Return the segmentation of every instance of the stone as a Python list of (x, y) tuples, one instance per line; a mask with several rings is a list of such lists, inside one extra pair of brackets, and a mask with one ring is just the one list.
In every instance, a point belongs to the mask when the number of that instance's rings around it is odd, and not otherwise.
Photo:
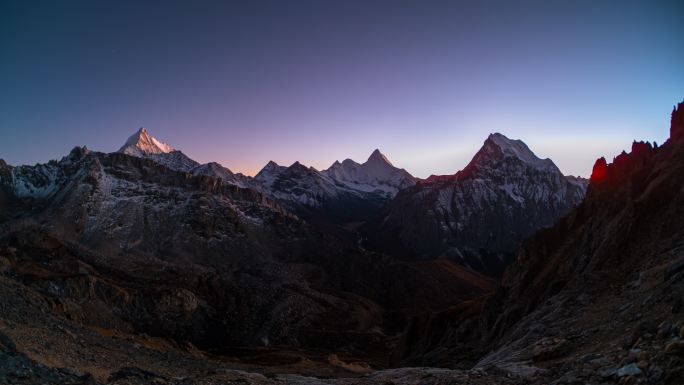
[(562, 337), (555, 337), (551, 338), (545, 338), (540, 340), (533, 346), (532, 351), (533, 360), (536, 362), (542, 361), (557, 357), (561, 355), (566, 351), (567, 347), (567, 340)]
[(588, 363), (600, 358), (604, 356), (603, 355), (596, 353), (591, 353), (583, 356), (580, 360), (585, 363)]
[(666, 354), (677, 355), (684, 355), (684, 340), (677, 340), (671, 342), (666, 345), (664, 351)]
[(673, 311), (671, 312), (676, 314), (684, 312), (684, 298), (681, 297), (683, 296), (679, 296), (674, 299), (671, 309)]
[(603, 367), (605, 367), (611, 364), (611, 361), (609, 360), (605, 357), (599, 357), (588, 362), (588, 363), (593, 369), (597, 369)]
[(674, 325), (668, 322), (664, 321), (665, 322), (661, 323), (658, 329), (656, 336), (661, 339), (670, 337), (674, 332), (675, 328)]
[(634, 363), (630, 363), (630, 364), (624, 366), (618, 369), (616, 372), (617, 377), (633, 376), (640, 375), (642, 372), (640, 368), (635, 364)]
[(632, 348), (636, 343), (638, 339), (638, 338), (635, 333), (632, 333), (625, 335), (622, 340), (622, 344), (621, 345), (624, 350), (628, 350)]
[(663, 369), (660, 367), (655, 365), (651, 365), (648, 370), (648, 377), (652, 382), (656, 382), (661, 380), (663, 376)]
[(649, 356), (647, 352), (639, 348), (634, 348), (629, 350), (627, 358), (625, 361), (625, 364), (635, 362), (648, 360)]
[(616, 371), (615, 367), (608, 366), (610, 367), (601, 368), (598, 372), (599, 376), (605, 379), (609, 378), (616, 374)]

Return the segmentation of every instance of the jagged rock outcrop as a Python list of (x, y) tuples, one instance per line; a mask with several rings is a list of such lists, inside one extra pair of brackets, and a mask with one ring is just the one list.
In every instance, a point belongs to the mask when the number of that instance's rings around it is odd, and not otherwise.
[[(609, 164), (602, 157), (596, 163), (584, 201), (552, 227), (538, 232), (524, 241), (518, 253), (517, 261), (507, 269), (495, 294), (466, 308), (456, 308), (433, 315), (431, 324), (417, 320), (411, 325), (421, 333), (405, 339), (408, 345), (402, 352), (406, 362), (427, 356), (429, 363), (456, 366), (465, 359), (481, 370), (499, 370), (512, 376), (522, 376), (526, 383), (589, 383), (611, 382), (661, 384), (679, 384), (684, 373), (684, 361), (673, 346), (684, 337), (678, 330), (683, 324), (681, 316), (684, 311), (684, 156), (684, 138), (675, 136), (659, 147), (643, 142), (634, 142), (630, 153), (621, 153)], [(468, 357), (464, 352), (479, 352), (479, 358)], [(464, 331), (463, 324), (479, 326)], [(438, 344), (430, 343), (440, 336)]]
[[(479, 365), (498, 365), (532, 359), (542, 362), (583, 353), (592, 353), (605, 358), (603, 365), (607, 377), (637, 376), (649, 383), (677, 383), (684, 372), (684, 362), (674, 360), (665, 353), (666, 338), (656, 336), (659, 325), (676, 323), (684, 292), (679, 265), (684, 267), (684, 190), (681, 182), (684, 177), (684, 141), (677, 134), (660, 148), (644, 142), (634, 142), (630, 153), (621, 153), (609, 165), (602, 159), (596, 162), (585, 201), (551, 229), (541, 231), (525, 241), (519, 252), (517, 262), (506, 271), (499, 291), (485, 306), (483, 322), (491, 329), (485, 334), (495, 349), (483, 358)], [(643, 351), (649, 362), (640, 362), (637, 371), (616, 370), (621, 366), (619, 360), (629, 355), (630, 350)], [(540, 345), (541, 341), (547, 341), (545, 349)], [(540, 355), (543, 349), (549, 356)], [(588, 373), (583, 381), (591, 379)]]
[(675, 141), (678, 141), (684, 138), (684, 101), (675, 106), (672, 112), (671, 117), (670, 138)]
[(216, 162), (210, 162), (208, 163), (199, 165), (189, 170), (190, 174), (201, 176), (206, 176), (218, 179), (230, 184), (240, 187), (245, 188), (251, 187), (251, 179), (248, 177), (240, 173), (234, 173), (229, 169)]

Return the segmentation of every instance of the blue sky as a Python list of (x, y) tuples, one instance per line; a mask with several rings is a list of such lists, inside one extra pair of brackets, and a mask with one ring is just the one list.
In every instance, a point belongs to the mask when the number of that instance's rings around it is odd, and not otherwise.
[(336, 159), (363, 160), (378, 147), (396, 164), (416, 175), (451, 174), (462, 168), (492, 131), (525, 141), (538, 156), (552, 158), (564, 173), (587, 176), (597, 156), (611, 158), (636, 139), (665, 141), (672, 106), (684, 98), (684, 3), (673, 1), (340, 1), (53, 1), (3, 1), (0, 7), (0, 156), (11, 164), (31, 164), (61, 157), (77, 144), (101, 151), (115, 151), (138, 127), (145, 126), (154, 135), (201, 162), (217, 161), (233, 170), (253, 174), (270, 160), (287, 165), (295, 161), (325, 169)]

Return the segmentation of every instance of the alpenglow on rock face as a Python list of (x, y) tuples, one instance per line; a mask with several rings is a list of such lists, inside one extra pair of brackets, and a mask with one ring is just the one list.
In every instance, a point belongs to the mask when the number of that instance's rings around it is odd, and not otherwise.
[(583, 199), (586, 188), (586, 180), (564, 176), (550, 159), (539, 159), (522, 141), (509, 139), (497, 133), (489, 136), (482, 147), (464, 169), (453, 175), (445, 176), (433, 176), (410, 188), (401, 191), (389, 205), (384, 216), (372, 231), (371, 246), (414, 257), (427, 259), (444, 257), (485, 273), (496, 276), (512, 261), (515, 250), (523, 239), (541, 228), (550, 226)]
[(158, 140), (150, 135), (146, 128), (142, 127), (136, 133), (129, 137), (125, 143), (118, 151), (118, 152), (137, 157), (153, 160), (158, 163), (177, 171), (189, 171), (193, 168), (200, 165), (199, 163), (191, 159), (180, 151), (175, 149), (167, 144)]
[(229, 169), (216, 162), (210, 162), (208, 163), (193, 167), (190, 171), (191, 174), (198, 176), (206, 176), (219, 179), (225, 182), (239, 187), (246, 188), (251, 186), (251, 182), (250, 178), (240, 173), (234, 173)]

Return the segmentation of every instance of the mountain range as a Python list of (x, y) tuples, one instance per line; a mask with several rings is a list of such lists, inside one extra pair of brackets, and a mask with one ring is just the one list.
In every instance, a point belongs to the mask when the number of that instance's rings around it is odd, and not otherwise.
[[(499, 133), (490, 135), (468, 165), (454, 175), (432, 176), (424, 180), (412, 176), (405, 170), (396, 167), (377, 149), (361, 164), (349, 159), (334, 162), (328, 169), (320, 171), (297, 162), (285, 167), (271, 161), (253, 177), (237, 173), (215, 162), (200, 164), (178, 150), (152, 136), (144, 127), (127, 139), (117, 153), (149, 160), (174, 171), (215, 179), (228, 186), (253, 190), (260, 193), (292, 214), (325, 227), (351, 229), (346, 235), (352, 238), (361, 237), (361, 242), (365, 247), (404, 259), (420, 260), (446, 258), (496, 278), (512, 260), (516, 248), (523, 239), (541, 228), (550, 226), (583, 199), (587, 181), (581, 178), (564, 176), (550, 159), (539, 159), (522, 141), (510, 139)], [(3, 183), (6, 194), (24, 198), (46, 199), (57, 192), (60, 184), (68, 182), (62, 168), (63, 161), (34, 166), (7, 167), (10, 173)], [(90, 152), (83, 147), (76, 152)]]
[[(190, 283), (172, 283), (158, 276), (182, 301), (174, 305), (190, 311), (172, 308), (173, 316), (138, 303), (144, 295), (133, 290), (128, 301), (116, 305), (124, 314), (103, 309), (113, 298), (93, 296), (101, 310), (94, 324), (125, 324), (130, 328), (187, 340), (207, 348), (219, 343), (250, 345), (268, 343), (316, 345), (323, 343), (306, 331), (315, 325), (330, 330), (350, 330), (348, 325), (326, 320), (342, 318), (340, 310), (363, 312), (369, 321), (355, 330), (382, 339), (390, 338), (394, 325), (401, 325), (423, 307), (438, 310), (473, 295), (491, 290), (497, 275), (472, 261), (483, 260), (483, 253), (443, 261), (438, 254), (408, 258), (388, 248), (373, 248), (363, 243), (371, 228), (345, 227), (351, 220), (369, 224), (384, 215), (378, 234), (383, 236), (391, 224), (407, 231), (397, 244), (410, 244), (414, 230), (408, 226), (421, 224), (396, 221), (396, 209), (408, 196), (433, 186), (435, 177), (422, 181), (393, 165), (378, 149), (362, 164), (347, 159), (321, 171), (296, 162), (288, 167), (269, 162), (254, 178), (236, 173), (217, 163), (200, 164), (141, 128), (115, 153), (105, 154), (77, 146), (63, 159), (36, 166), (10, 166), (0, 162), (1, 205), (4, 237), (21, 239), (50, 238), (93, 270), (103, 266), (126, 278), (121, 282), (107, 283), (125, 291), (131, 280), (150, 279), (160, 267), (173, 271), (186, 270)], [(523, 217), (527, 204), (556, 197), (549, 209), (530, 209), (530, 224), (525, 231), (550, 224), (583, 195), (582, 185), (567, 182), (550, 160), (539, 161), (525, 146), (498, 134), (490, 137), (469, 167), (453, 177), (458, 182), (473, 168), (519, 170), (528, 178), (518, 183), (539, 183), (525, 187), (546, 195), (536, 195), (514, 189), (510, 178), (478, 180), (492, 198), (487, 204), (501, 206), (484, 220), (514, 234), (501, 248), (511, 247), (523, 237), (515, 221)], [(232, 312), (230, 327), (216, 325), (226, 312)], [(518, 153), (507, 147), (493, 151), (494, 140), (499, 145), (517, 145)], [(59, 290), (74, 292), (66, 297), (84, 295), (81, 288)], [(430, 240), (441, 237), (424, 231), (418, 235)], [(519, 203), (515, 217), (510, 217), (512, 203)], [(250, 304), (245, 310), (235, 308), (237, 303)], [(422, 202), (416, 202), (414, 213), (423, 209)], [(285, 310), (290, 316), (282, 320), (277, 315)], [(433, 294), (451, 292), (447, 299)], [(202, 289), (210, 280), (213, 290)], [(509, 261), (501, 259), (497, 268)], [(456, 236), (451, 245), (462, 240)], [(153, 298), (165, 295), (158, 291)]]
[(460, 264), (497, 278), (512, 260), (515, 250), (523, 239), (537, 230), (551, 225), (583, 199), (587, 183), (584, 179), (563, 175), (550, 159), (539, 159), (522, 141), (511, 140), (499, 133), (490, 135), (471, 161), (462, 171), (450, 176), (435, 176), (422, 180), (395, 166), (377, 149), (361, 164), (349, 159), (334, 162), (328, 169), (320, 171), (297, 162), (287, 167), (271, 161), (253, 178), (234, 173), (217, 163), (200, 165), (179, 151), (151, 136), (143, 127), (129, 138), (119, 152), (152, 160), (175, 170), (215, 177), (229, 184), (259, 191), (301, 217), (319, 224), (331, 223), (337, 225), (360, 223), (366, 225), (361, 232), (366, 247), (403, 258), (418, 259), (448, 258)]
[(521, 241), (539, 229), (550, 226), (583, 200), (588, 181), (580, 178), (564, 176), (550, 159), (539, 159), (521, 140), (510, 140), (500, 133), (490, 135), (466, 167), (454, 175), (432, 176), (410, 188), (403, 189), (388, 205), (371, 230), (372, 240), (380, 250), (389, 250), (415, 258), (447, 258), (491, 276), (499, 276), (512, 261)]
[(217, 163), (200, 164), (140, 128), (117, 152), (106, 154), (78, 146), (61, 159), (33, 166), (11, 166), (0, 160), (0, 361), (0, 383), (216, 384), (223, 383), (364, 384), (405, 384), (466, 383), (471, 384), (680, 383), (684, 369), (682, 228), (684, 144), (684, 102), (673, 110), (669, 140), (661, 146), (635, 141), (630, 152), (596, 162), (590, 181), (563, 175), (550, 159), (539, 159), (523, 142), (492, 133), (467, 166), (454, 174), (419, 179), (394, 166), (378, 149), (362, 165), (348, 159), (322, 171), (296, 163), (284, 167), (270, 161), (255, 177), (238, 174)]

